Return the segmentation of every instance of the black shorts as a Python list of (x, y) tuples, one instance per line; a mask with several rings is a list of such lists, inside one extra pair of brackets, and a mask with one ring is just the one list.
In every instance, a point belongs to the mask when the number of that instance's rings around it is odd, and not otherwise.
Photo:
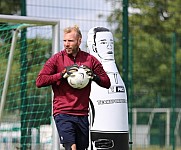
[(89, 127), (88, 116), (76, 116), (64, 114), (59, 114), (54, 117), (57, 128), (59, 135), (61, 144), (65, 144), (67, 143), (72, 144), (76, 144), (77, 149), (84, 150), (82, 149), (88, 148), (89, 144)]

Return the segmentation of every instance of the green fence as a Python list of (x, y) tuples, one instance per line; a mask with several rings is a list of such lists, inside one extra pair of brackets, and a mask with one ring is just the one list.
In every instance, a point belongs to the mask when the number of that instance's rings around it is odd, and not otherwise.
[(180, 53), (179, 41), (180, 37), (178, 37), (176, 33), (172, 33), (167, 35), (159, 35), (150, 37), (146, 34), (138, 35), (140, 34), (130, 36), (129, 63), (130, 74), (129, 79), (129, 96), (130, 122), (132, 134), (132, 139), (138, 146), (144, 148), (149, 146), (147, 145), (156, 145), (160, 148), (169, 148), (175, 149), (176, 147), (180, 147), (181, 125), (181, 120), (180, 122), (181, 114), (181, 105), (180, 96), (181, 92), (180, 73), (181, 64), (180, 62), (181, 58), (179, 57)]
[[(129, 59), (128, 68), (128, 90), (130, 137), (130, 141), (134, 141), (130, 149), (166, 149), (181, 150), (181, 91), (181, 46), (180, 42), (181, 38), (180, 29), (175, 25), (179, 24), (179, 13), (180, 5), (174, 2), (166, 4), (161, 1), (143, 1), (138, 2), (130, 1), (129, 8), (132, 8), (129, 12), (129, 50), (128, 55)], [(88, 30), (95, 26), (103, 26), (109, 28), (113, 33), (115, 40), (115, 59), (121, 75), (123, 76), (123, 66), (122, 33), (124, 29), (122, 27), (123, 20), (122, 1), (120, 0), (111, 1), (107, 0), (92, 1), (80, 0), (57, 0), (53, 1), (47, 0), (30, 0), (25, 2), (22, 10), (23, 14), (32, 17), (55, 18), (60, 20), (60, 31), (61, 39), (60, 44), (63, 48), (62, 31), (64, 27), (75, 24), (79, 25), (83, 34), (82, 49), (86, 50), (86, 42)], [(46, 95), (50, 90), (49, 88), (36, 91), (34, 86), (27, 94), (28, 102), (32, 102), (34, 107), (28, 104), (27, 109), (28, 117), (35, 118), (40, 121), (30, 124), (39, 130), (42, 126), (50, 124), (50, 115), (51, 113), (50, 102), (51, 95)], [(44, 40), (46, 39), (29, 39), (27, 42), (31, 44), (32, 40), (37, 44), (30, 49), (41, 48), (37, 52), (33, 51), (29, 53), (28, 62), (29, 66), (28, 70), (27, 87), (30, 87), (35, 81), (36, 76), (42, 64), (50, 55), (50, 45)], [(9, 100), (6, 106), (13, 113), (4, 116), (6, 121), (17, 113), (14, 123), (15, 127), (20, 117), (19, 109), (20, 101), (20, 92), (15, 93), (10, 92), (7, 98)], [(4, 74), (6, 68), (3, 64), (7, 63), (8, 52), (1, 48), (4, 53), (0, 53), (1, 74)], [(157, 13), (160, 14), (167, 7), (171, 15), (177, 14), (174, 20), (163, 15), (160, 20), (153, 15)], [(145, 8), (150, 6), (149, 10), (143, 11), (145, 15), (141, 15), (140, 10), (135, 8), (141, 7)], [(17, 77), (16, 80), (10, 81), (13, 86), (17, 82), (21, 79)], [(20, 70), (16, 73), (19, 63), (18, 66), (14, 66), (14, 73), (19, 75)], [(12, 86), (9, 91), (21, 88), (16, 85), (16, 89)], [(16, 103), (12, 103), (12, 98), (17, 99)], [(3, 76), (0, 80), (2, 86), (4, 80)], [(30, 67), (32, 64), (36, 64), (35, 67)], [(17, 62), (21, 59), (15, 57)], [(36, 61), (32, 61), (32, 58), (36, 58)], [(33, 113), (29, 113), (29, 110), (33, 110)], [(46, 47), (40, 48), (43, 45)], [(39, 35), (41, 33), (35, 32)], [(35, 74), (32, 73), (34, 69)], [(3, 42), (1, 38), (1, 43)]]

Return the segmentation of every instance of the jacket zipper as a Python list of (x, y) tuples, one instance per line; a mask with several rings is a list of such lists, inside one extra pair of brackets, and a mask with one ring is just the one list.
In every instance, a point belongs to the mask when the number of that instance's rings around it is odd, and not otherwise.
[(76, 57), (74, 57), (74, 58), (73, 61), (74, 59), (74, 64), (76, 64)]

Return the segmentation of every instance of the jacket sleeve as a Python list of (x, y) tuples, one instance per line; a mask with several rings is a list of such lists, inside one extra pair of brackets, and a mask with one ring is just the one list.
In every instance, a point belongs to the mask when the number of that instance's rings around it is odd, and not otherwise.
[(108, 87), (109, 89), (111, 85), (110, 80), (108, 76), (103, 68), (102, 64), (95, 58), (93, 56), (93, 66), (92, 70), (93, 68), (93, 72), (97, 77), (98, 75), (99, 81), (100, 82), (95, 82), (100, 86), (108, 89)]
[(58, 82), (60, 82), (61, 77), (60, 73), (57, 73), (56, 71), (57, 69), (55, 63), (56, 65), (56, 57), (54, 56), (52, 56), (45, 64), (42, 69), (39, 73), (37, 78), (36, 81), (36, 85), (37, 87), (41, 87), (48, 86), (54, 84)]

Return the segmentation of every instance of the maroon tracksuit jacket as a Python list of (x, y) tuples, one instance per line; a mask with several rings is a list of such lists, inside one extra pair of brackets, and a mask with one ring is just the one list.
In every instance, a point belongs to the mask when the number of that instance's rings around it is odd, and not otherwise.
[(88, 115), (89, 102), (89, 98), (91, 87), (91, 81), (85, 88), (81, 89), (77, 89), (73, 88), (68, 84), (67, 80), (61, 77), (61, 73), (65, 67), (70, 66), (74, 64), (77, 64), (78, 66), (85, 65), (92, 69), (93, 73), (100, 77), (100, 82), (99, 84), (101, 87), (108, 88), (110, 87), (110, 80), (108, 76), (105, 71), (104, 71), (101, 63), (93, 56), (88, 53), (85, 52), (80, 50), (75, 58), (71, 55), (68, 55), (65, 50), (63, 50), (54, 55), (47, 61), (42, 69), (38, 75), (36, 82), (37, 87), (40, 87), (52, 85), (53, 93), (54, 91), (53, 108), (53, 115), (61, 114), (82, 115)]

